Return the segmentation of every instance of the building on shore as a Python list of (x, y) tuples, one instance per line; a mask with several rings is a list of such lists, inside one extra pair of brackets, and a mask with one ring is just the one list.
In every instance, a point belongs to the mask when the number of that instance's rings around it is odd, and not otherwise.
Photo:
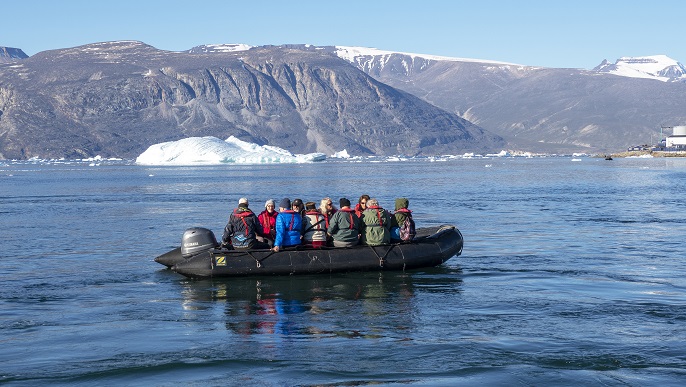
[(663, 127), (660, 129), (672, 129), (672, 135), (664, 137), (657, 146), (653, 146), (650, 150), (667, 152), (674, 151), (686, 151), (686, 126), (674, 126), (672, 127)]
[(675, 148), (681, 150), (686, 150), (686, 126), (673, 126), (673, 135), (666, 137), (665, 142), (665, 146), (668, 148)]

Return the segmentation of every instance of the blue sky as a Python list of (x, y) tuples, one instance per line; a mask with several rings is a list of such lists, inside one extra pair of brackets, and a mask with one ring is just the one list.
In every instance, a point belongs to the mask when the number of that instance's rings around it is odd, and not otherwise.
[(203, 44), (232, 43), (255, 45), (299, 43), (372, 47), (384, 50), (500, 61), (546, 67), (593, 68), (604, 59), (613, 61), (622, 56), (666, 55), (686, 64), (686, 30), (683, 21), (686, 16), (686, 4), (683, 0), (643, 1), (626, 0), (564, 1), (447, 0), (443, 1), (367, 0), (329, 1), (267, 0), (167, 1), (145, 0), (0, 0), (0, 46), (19, 47), (29, 55), (45, 50), (72, 47), (90, 43), (118, 40), (138, 40), (164, 50), (182, 51)]

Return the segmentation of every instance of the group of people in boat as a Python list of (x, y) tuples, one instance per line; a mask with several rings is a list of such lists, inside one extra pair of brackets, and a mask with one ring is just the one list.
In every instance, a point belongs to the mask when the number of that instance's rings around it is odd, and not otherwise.
[(317, 209), (315, 202), (304, 202), (300, 199), (282, 198), (277, 212), (275, 200), (270, 199), (265, 202), (265, 209), (257, 215), (249, 208), (248, 198), (239, 198), (238, 207), (232, 211), (223, 233), (221, 247), (240, 250), (255, 249), (270, 249), (276, 252), (286, 247), (303, 245), (308, 248), (337, 247), (350, 247), (360, 244), (373, 246), (412, 240), (416, 233), (408, 198), (395, 198), (395, 211), (392, 213), (381, 207), (377, 199), (362, 195), (353, 209), (348, 198), (339, 198), (339, 208), (335, 207), (331, 199), (327, 197), (321, 200)]

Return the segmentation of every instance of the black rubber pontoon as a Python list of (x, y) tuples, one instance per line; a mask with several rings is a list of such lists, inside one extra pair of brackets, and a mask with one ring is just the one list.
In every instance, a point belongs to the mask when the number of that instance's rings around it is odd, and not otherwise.
[[(381, 270), (406, 270), (439, 265), (462, 252), (463, 238), (458, 229), (450, 224), (438, 227), (418, 229), (416, 238), (413, 242), (375, 246), (360, 245), (348, 248), (329, 248), (309, 249), (302, 247), (284, 249), (278, 252), (267, 250), (252, 250), (246, 251), (218, 249), (213, 235), (202, 239), (207, 242), (205, 246), (194, 246), (194, 255), (183, 257), (182, 248), (175, 249), (154, 259), (154, 260), (169, 267), (174, 271), (188, 277), (215, 277), (288, 275)], [(192, 238), (200, 238), (194, 234)]]

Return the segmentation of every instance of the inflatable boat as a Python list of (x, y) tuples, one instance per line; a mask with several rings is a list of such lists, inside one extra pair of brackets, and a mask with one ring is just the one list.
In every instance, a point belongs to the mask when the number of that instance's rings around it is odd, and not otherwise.
[(277, 252), (265, 249), (245, 250), (231, 250), (220, 248), (212, 231), (204, 228), (190, 228), (183, 233), (182, 246), (157, 257), (155, 261), (182, 275), (193, 278), (290, 275), (362, 271), (407, 270), (440, 265), (454, 256), (460, 256), (463, 246), (463, 237), (458, 229), (450, 224), (444, 226), (417, 229), (417, 236), (410, 242), (406, 242), (375, 246), (360, 245), (352, 247), (336, 247), (306, 248), (302, 246), (284, 248)]

